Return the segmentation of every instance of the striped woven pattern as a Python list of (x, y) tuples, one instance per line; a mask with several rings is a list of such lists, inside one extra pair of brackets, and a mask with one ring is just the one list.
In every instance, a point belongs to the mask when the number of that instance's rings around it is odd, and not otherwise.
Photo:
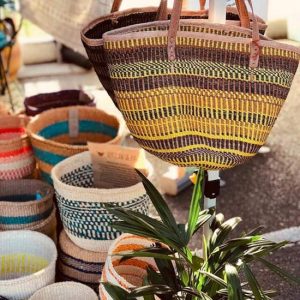
[(35, 168), (35, 162), (31, 145), (28, 137), (26, 133), (24, 128), (25, 124), (21, 118), (13, 116), (1, 116), (0, 127), (0, 180), (9, 180), (18, 179), (30, 176)]
[[(148, 239), (130, 234), (122, 234), (110, 247), (103, 271), (101, 281), (104, 282), (108, 282), (128, 290), (132, 288), (141, 287), (143, 283), (143, 279), (147, 274), (147, 269), (150, 268), (157, 270), (154, 260), (151, 258), (144, 258), (140, 257), (128, 259), (122, 261), (122, 256), (115, 254), (120, 254), (123, 252), (135, 250), (141, 250), (145, 248), (149, 248), (153, 246), (154, 242)], [(99, 286), (99, 295), (101, 300), (113, 300), (102, 285)]]
[(22, 179), (24, 180), (0, 181), (0, 230), (29, 229), (39, 224), (49, 217), (54, 208), (53, 200), (54, 190), (50, 185), (38, 180)]
[(68, 281), (73, 281), (82, 283), (89, 286), (96, 291), (98, 291), (99, 284), (104, 264), (107, 254), (106, 252), (94, 252), (85, 250), (75, 245), (69, 238), (64, 230), (60, 233), (59, 242), (59, 257), (58, 264), (59, 276), (61, 280)]
[[(52, 109), (44, 112), (39, 115), (28, 125), (28, 129), (32, 143), (35, 156), (36, 156), (42, 179), (52, 184), (50, 173), (53, 166), (68, 157), (87, 150), (87, 141), (103, 143), (107, 142), (112, 143), (119, 143), (120, 138), (119, 131), (119, 121), (113, 116), (109, 115), (102, 111), (92, 107), (74, 106), (68, 107)], [(78, 131), (75, 136), (71, 135), (70, 126), (70, 111), (75, 111), (79, 118), (75, 120)]]
[(267, 40), (261, 36), (260, 44), (259, 63), (257, 68), (249, 68), (252, 31), (234, 26), (203, 23), (188, 20), (181, 21), (176, 39), (176, 59), (172, 61), (168, 59), (167, 47), (169, 22), (156, 22), (134, 26), (119, 30), (112, 31), (104, 36), (104, 45), (115, 96), (118, 107), (122, 112), (130, 131), (141, 147), (163, 160), (179, 166), (197, 166), (207, 169), (227, 169), (243, 163), (255, 155), (266, 140), (287, 97), (300, 57), (299, 49)]
[(57, 251), (55, 245), (51, 239), (41, 233), (21, 230), (22, 231), (12, 231), (0, 232), (0, 259), (1, 263), (0, 274), (0, 295), (9, 299), (16, 300), (22, 300), (27, 299), (34, 293), (41, 288), (54, 282), (55, 278), (55, 268), (57, 255)]
[[(157, 12), (158, 8), (152, 7), (147, 8), (131, 9), (113, 13), (94, 20), (90, 23), (82, 30), (81, 35), (82, 42), (86, 50), (88, 56), (103, 87), (108, 93), (116, 105), (118, 105), (114, 95), (114, 90), (112, 81), (110, 77), (107, 62), (103, 45), (103, 40), (102, 38), (105, 33), (111, 30), (125, 27), (131, 25), (155, 21), (157, 17)], [(182, 18), (203, 19), (208, 19), (208, 10), (203, 11), (188, 11), (184, 12)], [(226, 19), (232, 24), (239, 24), (239, 16), (236, 8), (228, 7)], [(266, 26), (265, 22), (261, 19), (259, 19), (259, 24), (261, 32), (264, 33)], [(170, 11), (168, 16), (170, 18)]]
[[(122, 188), (95, 188), (90, 155), (88, 151), (69, 158), (63, 161), (54, 167), (52, 171), (52, 177), (56, 194), (57, 202), (64, 228), (70, 239), (78, 246), (86, 250), (103, 252), (107, 251), (112, 241), (121, 234), (109, 225), (117, 219), (106, 210), (105, 205), (108, 203), (115, 206), (126, 208), (146, 214), (148, 213), (149, 202), (149, 198), (141, 182)], [(126, 177), (123, 181), (126, 182)]]

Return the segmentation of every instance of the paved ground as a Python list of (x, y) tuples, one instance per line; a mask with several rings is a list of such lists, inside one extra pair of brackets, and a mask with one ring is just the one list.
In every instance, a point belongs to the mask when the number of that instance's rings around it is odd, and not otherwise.
[[(247, 164), (222, 173), (222, 178), (226, 180), (226, 186), (221, 191), (217, 207), (218, 211), (223, 213), (227, 219), (232, 216), (241, 216), (244, 220), (242, 228), (249, 229), (261, 224), (265, 226), (266, 233), (293, 226), (300, 226), (300, 143), (300, 72), (298, 72), (294, 88), (290, 94), (287, 102), (268, 140), (268, 145), (272, 147), (272, 152), (266, 155), (258, 155)], [(96, 78), (88, 74), (69, 77), (54, 76), (50, 78), (43, 78), (23, 80), (25, 92), (31, 94), (60, 88), (75, 88), (86, 85), (93, 89), (99, 84)], [(256, 266), (256, 270), (263, 283), (265, 288), (275, 288), (281, 292), (277, 299), (294, 300), (300, 299), (300, 289), (282, 282), (282, 280), (265, 273), (261, 266)], [(300, 276), (300, 244), (284, 249), (271, 258), (283, 267)], [(178, 196), (167, 199), (178, 220), (182, 222), (186, 220), (187, 211), (192, 190), (188, 189)], [(100, 106), (105, 108), (111, 112), (115, 111), (105, 92), (96, 92)], [(166, 171), (167, 165), (150, 156), (150, 160), (154, 163), (157, 176), (154, 181), (159, 182), (159, 175)], [(192, 246), (201, 248), (201, 240), (198, 238), (193, 241)], [(129, 140), (129, 144), (134, 144), (133, 140)], [(44, 82), (48, 82), (47, 87)]]

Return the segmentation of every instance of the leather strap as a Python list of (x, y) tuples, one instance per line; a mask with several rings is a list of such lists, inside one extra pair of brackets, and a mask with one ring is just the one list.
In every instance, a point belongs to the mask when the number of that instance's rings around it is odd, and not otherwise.
[(119, 11), (120, 7), (122, 3), (122, 0), (114, 0), (113, 5), (112, 3), (111, 13), (113, 13)]
[(200, 6), (200, 10), (205, 10), (206, 0), (199, 0)]
[[(168, 59), (172, 61), (176, 58), (175, 52), (176, 40), (177, 33), (179, 26), (180, 18), (182, 10), (182, 0), (174, 0), (173, 8), (171, 13), (171, 17), (168, 34)], [(252, 68), (256, 68), (258, 66), (259, 54), (260, 50), (259, 43), (260, 39), (259, 34), (259, 28), (258, 23), (256, 17), (254, 13), (252, 2), (251, 0), (247, 0), (250, 6), (253, 16), (253, 21), (252, 40), (251, 45), (250, 62), (249, 66)], [(245, 0), (236, 0), (236, 3), (240, 2), (240, 8), (241, 7), (246, 7)], [(244, 5), (241, 5), (242, 1)], [(248, 15), (247, 8), (246, 10)]]

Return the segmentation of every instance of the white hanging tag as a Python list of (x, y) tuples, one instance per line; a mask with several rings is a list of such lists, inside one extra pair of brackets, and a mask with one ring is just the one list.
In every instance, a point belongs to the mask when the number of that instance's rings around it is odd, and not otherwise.
[(70, 108), (69, 111), (69, 135), (71, 138), (75, 138), (78, 137), (79, 131), (79, 122), (78, 109), (76, 108)]
[(226, 0), (210, 0), (209, 3), (209, 20), (212, 24), (213, 23), (225, 24), (226, 20)]

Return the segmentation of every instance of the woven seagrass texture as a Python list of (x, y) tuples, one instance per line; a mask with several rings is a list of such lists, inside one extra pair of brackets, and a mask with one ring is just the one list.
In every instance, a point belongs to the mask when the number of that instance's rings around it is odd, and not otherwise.
[(59, 240), (59, 251), (58, 266), (59, 276), (60, 280), (65, 281), (73, 281), (82, 283), (89, 286), (94, 290), (98, 292), (98, 288), (104, 264), (108, 252), (96, 252), (88, 251), (77, 246), (71, 241), (65, 231), (63, 230), (60, 235)]
[(80, 90), (62, 90), (62, 91), (50, 93), (46, 93), (40, 94), (25, 98), (24, 103), (26, 115), (30, 116), (34, 116), (46, 110), (53, 108), (64, 107), (69, 106), (80, 105), (95, 106), (95, 100), (93, 96), (85, 93)]
[(85, 285), (75, 282), (61, 282), (59, 283), (55, 283), (41, 289), (34, 294), (29, 300), (55, 300), (53, 299), (60, 300), (98, 300), (97, 296), (93, 290)]
[(0, 275), (0, 295), (12, 300), (22, 300), (27, 299), (37, 291), (37, 290), (54, 282), (55, 276), (55, 268), (57, 256), (57, 251), (55, 245), (51, 239), (41, 233), (30, 231), (25, 231), (12, 231), (0, 232), (0, 258), (1, 262)]
[[(94, 20), (83, 29), (81, 33), (81, 38), (89, 58), (94, 68), (103, 87), (108, 93), (117, 106), (117, 103), (114, 95), (112, 82), (110, 77), (107, 63), (103, 46), (103, 40), (102, 38), (103, 34), (111, 30), (142, 23), (152, 22), (156, 20), (158, 15), (158, 8), (152, 7), (147, 8), (131, 9), (113, 13)], [(184, 12), (182, 18), (203, 19), (208, 19), (208, 13), (207, 9), (202, 11), (188, 11)], [(232, 24), (239, 24), (239, 17), (237, 9), (232, 7), (227, 7), (227, 20)], [(263, 34), (266, 28), (265, 22), (261, 19), (259, 19), (260, 30)], [(170, 19), (170, 9), (167, 14)]]
[[(266, 140), (286, 99), (299, 63), (300, 56), (299, 49), (269, 40), (258, 34), (258, 26), (253, 31), (235, 26), (212, 24), (205, 21), (181, 20), (177, 32), (169, 28), (170, 22), (154, 22), (112, 31), (104, 35), (104, 46), (118, 107), (122, 112), (128, 127), (133, 136), (141, 147), (165, 161), (181, 166), (197, 166), (207, 169), (227, 169), (243, 163), (255, 155)], [(172, 30), (176, 33), (171, 42)]]
[(54, 191), (51, 186), (41, 181), (37, 180), (24, 179), (22, 180), (18, 180), (4, 181), (0, 182), (0, 230), (5, 230), (24, 229), (41, 222), (49, 217), (53, 209), (53, 201)]
[[(131, 288), (139, 287), (143, 285), (143, 280), (147, 273), (147, 269), (150, 268), (157, 270), (155, 262), (153, 258), (145, 258), (139, 257), (130, 259), (122, 260), (121, 253), (127, 251), (140, 250), (154, 246), (154, 242), (145, 238), (128, 234), (123, 234), (110, 246), (102, 275), (101, 281), (110, 283), (128, 290)], [(106, 292), (105, 288), (100, 283), (99, 292), (100, 300), (113, 300), (110, 295)]]
[[(112, 143), (116, 144), (120, 142), (121, 138), (122, 132), (118, 119), (111, 115), (105, 113), (105, 112), (92, 107), (76, 106), (58, 108), (45, 111), (34, 118), (28, 125), (28, 130), (31, 140), (42, 178), (52, 184), (50, 174), (52, 167), (64, 159), (73, 155), (87, 150), (87, 141), (102, 143)], [(75, 121), (76, 133), (72, 135), (72, 125)], [(71, 121), (71, 112), (75, 112), (76, 118)]]
[[(56, 165), (52, 170), (52, 177), (56, 194), (57, 202), (62, 222), (65, 230), (70, 239), (78, 246), (86, 250), (103, 252), (107, 251), (112, 241), (118, 237), (120, 233), (111, 227), (110, 223), (117, 219), (105, 209), (105, 204), (108, 203), (115, 206), (126, 208), (146, 214), (148, 213), (149, 202), (149, 198), (141, 182), (122, 188), (95, 188), (90, 153), (85, 152), (69, 158)], [(115, 173), (119, 171), (116, 168)], [(124, 178), (125, 183), (127, 178)]]
[(27, 119), (22, 118), (17, 116), (1, 116), (0, 121), (0, 180), (10, 180), (24, 178), (30, 176), (34, 170), (35, 166), (35, 162), (31, 145), (25, 129)]

